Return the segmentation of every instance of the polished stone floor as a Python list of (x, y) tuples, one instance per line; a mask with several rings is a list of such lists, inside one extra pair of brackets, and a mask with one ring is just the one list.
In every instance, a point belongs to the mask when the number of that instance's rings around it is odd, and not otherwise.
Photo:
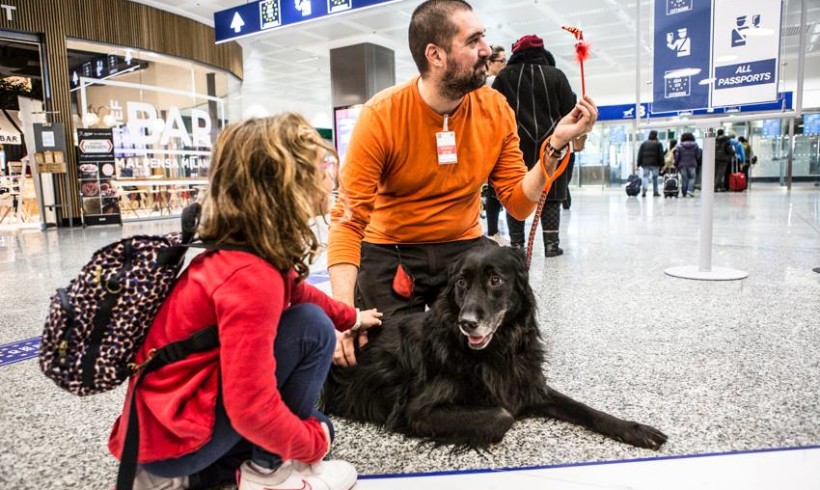
[[(673, 278), (663, 273), (667, 267), (698, 264), (701, 199), (626, 198), (622, 189), (585, 189), (574, 191), (572, 210), (563, 213), (561, 228), (562, 257), (544, 259), (539, 239), (531, 271), (550, 362), (543, 367), (553, 387), (602, 410), (661, 428), (670, 439), (658, 452), (629, 447), (568, 424), (552, 421), (530, 420), (517, 423), (507, 437), (487, 454), (451, 454), (448, 450), (419, 447), (416, 441), (378, 431), (374, 427), (338, 420), (334, 456), (352, 461), (362, 474), (376, 476), (528, 467), (819, 446), (820, 437), (820, 275), (811, 269), (820, 266), (820, 189), (810, 185), (795, 187), (791, 192), (774, 185), (756, 184), (751, 193), (715, 195), (712, 265), (747, 271), (747, 280), (710, 283)], [(123, 390), (81, 399), (60, 391), (40, 373), (35, 359), (0, 367), (0, 488), (110, 488), (117, 467), (106, 451), (107, 433), (122, 404)], [(93, 250), (124, 235), (167, 232), (177, 228), (174, 222), (152, 222), (113, 227), (65, 230), (0, 232), (0, 346), (40, 335), (49, 296), (75, 274)], [(604, 477), (594, 485), (562, 488), (685, 488), (663, 484), (663, 477), (638, 485), (627, 476), (608, 486)], [(793, 488), (817, 489), (817, 472), (788, 466)], [(493, 479), (471, 479), (448, 488), (509, 488)], [(394, 488), (395, 480), (363, 480), (361, 488)], [(677, 486), (693, 477), (691, 488), (699, 488), (693, 471), (682, 470), (673, 477)], [(745, 481), (744, 471), (727, 465), (725, 471), (738, 473), (737, 482)], [(522, 488), (543, 488), (544, 480), (535, 484), (515, 483)]]

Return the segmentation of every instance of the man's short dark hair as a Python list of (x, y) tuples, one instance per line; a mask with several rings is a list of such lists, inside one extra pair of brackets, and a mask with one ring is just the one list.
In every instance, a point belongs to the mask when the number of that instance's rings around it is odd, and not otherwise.
[(419, 5), (412, 14), (408, 34), (410, 52), (419, 71), (423, 76), (428, 70), (429, 66), (425, 55), (425, 51), (428, 44), (433, 44), (442, 48), (449, 52), (452, 39), (458, 32), (458, 27), (451, 19), (452, 14), (459, 10), (467, 10), (472, 11), (472, 7), (464, 0), (428, 0)]

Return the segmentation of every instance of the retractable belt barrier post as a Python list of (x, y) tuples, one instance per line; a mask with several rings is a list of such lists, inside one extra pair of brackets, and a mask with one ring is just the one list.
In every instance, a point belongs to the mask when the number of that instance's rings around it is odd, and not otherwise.
[(667, 268), (664, 272), (670, 276), (686, 279), (715, 281), (738, 280), (748, 277), (748, 272), (728, 268), (712, 267), (713, 210), (714, 206), (715, 152), (716, 146), (714, 128), (709, 128), (704, 139), (702, 163), (701, 194), (701, 215), (699, 249), (699, 258), (697, 266), (683, 266)]

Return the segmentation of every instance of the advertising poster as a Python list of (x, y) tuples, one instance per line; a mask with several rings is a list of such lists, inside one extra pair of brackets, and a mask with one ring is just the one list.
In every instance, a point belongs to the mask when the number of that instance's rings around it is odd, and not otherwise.
[(709, 77), (711, 47), (709, 41), (711, 37), (710, 22), (712, 11), (712, 0), (655, 0), (654, 31), (654, 70), (653, 79), (654, 95), (653, 112), (683, 111), (709, 107), (709, 84), (700, 82)]
[(782, 5), (780, 0), (715, 0), (714, 33), (713, 41), (714, 73), (712, 103), (714, 107), (770, 101), (777, 99), (778, 75), (778, 61)]
[(334, 108), (334, 117), (336, 144), (337, 151), (340, 161), (340, 166), (345, 163), (346, 150), (352, 136), (354, 128), (362, 109), (361, 105), (338, 108)]
[(82, 213), (84, 226), (106, 224), (122, 224), (118, 192), (112, 181), (115, 175), (115, 168), (113, 134), (112, 129), (78, 129), (78, 178)]

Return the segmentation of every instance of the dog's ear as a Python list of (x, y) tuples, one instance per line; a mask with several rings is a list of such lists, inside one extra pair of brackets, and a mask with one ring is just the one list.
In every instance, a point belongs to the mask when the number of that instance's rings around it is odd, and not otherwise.
[(529, 277), (525, 254), (523, 249), (519, 249), (507, 248), (510, 259), (515, 269), (515, 286), (521, 297), (523, 307), (528, 310), (534, 310), (535, 306), (535, 298), (529, 282)]

